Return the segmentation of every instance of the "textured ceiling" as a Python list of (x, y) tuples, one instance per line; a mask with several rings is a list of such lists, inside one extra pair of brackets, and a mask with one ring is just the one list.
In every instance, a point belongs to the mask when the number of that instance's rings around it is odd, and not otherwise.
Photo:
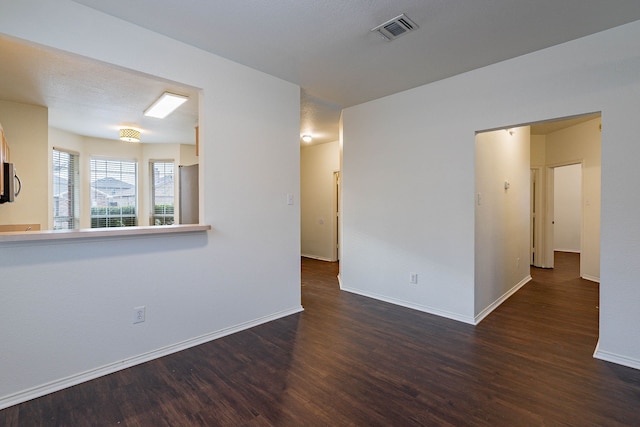
[[(77, 2), (301, 85), (309, 94), (345, 107), (357, 104), (596, 32), (640, 18), (640, 2), (636, 0), (571, 0), (393, 0), (382, 1), (360, 0), (270, 0), (229, 1), (225, 0), (136, 0), (74, 0)], [(419, 30), (390, 43), (368, 30), (404, 12), (420, 26)]]
[[(451, 76), (640, 19), (640, 0), (473, 0), (269, 0), (224, 1), (220, 0), (73, 0), (79, 3), (281, 78), (301, 86), (301, 133), (312, 133), (319, 143), (338, 139), (338, 122), (341, 109)], [(420, 29), (389, 43), (368, 30), (404, 12), (419, 25)], [(105, 78), (96, 84), (98, 88), (109, 83), (106, 71)], [(30, 84), (35, 92), (39, 81), (35, 76)], [(50, 88), (40, 89), (42, 98)]]
[[(0, 57), (4, 60), (0, 73), (0, 100), (47, 106), (49, 110), (49, 122), (51, 126), (82, 135), (111, 139), (117, 138), (119, 126), (132, 126), (143, 130), (142, 142), (166, 143), (170, 142), (195, 143), (195, 127), (198, 117), (198, 91), (191, 87), (150, 77), (78, 56), (24, 44), (5, 37), (0, 37)], [(142, 112), (165, 91), (188, 95), (190, 100), (164, 120), (144, 117)]]

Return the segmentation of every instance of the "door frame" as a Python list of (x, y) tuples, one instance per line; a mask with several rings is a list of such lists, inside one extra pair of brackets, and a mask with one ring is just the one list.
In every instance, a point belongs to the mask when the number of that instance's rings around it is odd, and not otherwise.
[[(539, 222), (542, 226), (542, 240), (541, 242), (542, 256), (540, 257), (541, 267), (546, 268), (554, 268), (554, 203), (555, 168), (579, 164), (581, 167), (581, 206), (580, 213), (581, 219), (580, 230), (580, 254), (583, 250), (585, 232), (584, 227), (584, 160), (580, 159), (551, 164), (545, 167), (544, 176), (545, 183), (543, 188), (545, 189), (544, 200), (544, 208), (540, 211), (544, 213), (543, 217)], [(580, 276), (582, 277), (583, 270), (581, 262), (580, 269)]]
[(341, 171), (333, 171), (333, 182), (332, 213), (332, 260), (339, 261), (341, 254), (340, 239), (341, 217)]
[(544, 267), (544, 253), (543, 249), (544, 245), (544, 226), (543, 222), (545, 217), (544, 212), (544, 168), (540, 166), (530, 168), (530, 172), (531, 176), (530, 181), (530, 198), (531, 202), (530, 211), (530, 265), (537, 267)]

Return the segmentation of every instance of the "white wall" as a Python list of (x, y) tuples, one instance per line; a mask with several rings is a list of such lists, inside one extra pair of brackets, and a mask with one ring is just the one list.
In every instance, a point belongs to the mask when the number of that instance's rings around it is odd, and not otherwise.
[(575, 164), (573, 165), (563, 166), (554, 168), (554, 250), (568, 252), (580, 253), (582, 221), (582, 164)]
[(337, 261), (335, 220), (336, 200), (336, 186), (333, 172), (339, 171), (340, 163), (339, 141), (334, 142), (303, 147), (301, 147), (301, 252), (303, 256), (329, 261)]
[[(457, 86), (440, 82), (343, 110), (343, 215), (341, 267), (340, 275), (342, 289), (470, 323), (474, 323), (474, 134), (481, 127), (443, 119), (467, 111), (462, 93), (457, 97), (449, 92)], [(409, 284), (410, 272), (418, 275), (418, 285)], [(482, 115), (484, 106), (473, 113)], [(457, 117), (464, 121), (464, 114)]]
[[(26, 0), (0, 3), (0, 29), (9, 35), (201, 88), (200, 110), (201, 222), (212, 225), (212, 231), (159, 237), (112, 238), (61, 242), (0, 244), (0, 325), (0, 341), (4, 350), (0, 354), (0, 408), (179, 349), (301, 310), (300, 299), (299, 142), (299, 87), (92, 10), (71, 1)], [(146, 305), (146, 323), (132, 325), (133, 306)], [(295, 206), (286, 205), (287, 192), (295, 195)]]
[(46, 185), (48, 176), (47, 138), (48, 112), (46, 107), (25, 104), (0, 100), (0, 122), (3, 126), (6, 138), (10, 148), (10, 158), (23, 185), (22, 190), (14, 202), (0, 205), (0, 224), (40, 224), (41, 229), (46, 229), (48, 225), (48, 194)]
[(505, 299), (531, 279), (529, 272), (530, 228), (530, 135), (529, 126), (511, 129), (479, 133), (475, 140), (476, 203), (475, 212), (475, 302), (474, 322), (478, 322), (487, 315)]
[[(475, 202), (474, 137), (476, 131), (602, 111), (602, 192), (600, 338), (597, 356), (640, 368), (640, 313), (636, 303), (640, 298), (639, 276), (640, 228), (636, 214), (640, 209), (640, 194), (635, 188), (640, 179), (638, 135), (640, 131), (640, 44), (640, 21), (627, 25), (347, 109), (343, 113), (344, 158), (343, 163), (343, 235), (341, 279), (342, 288), (472, 323), (474, 319), (475, 284), (474, 211)], [(418, 286), (407, 284), (410, 271), (419, 273)]]

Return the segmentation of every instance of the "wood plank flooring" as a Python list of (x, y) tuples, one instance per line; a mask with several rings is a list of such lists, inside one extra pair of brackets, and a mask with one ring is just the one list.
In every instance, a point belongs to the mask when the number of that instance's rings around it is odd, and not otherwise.
[(0, 411), (0, 426), (83, 426), (102, 425), (151, 426), (413, 426), (527, 426), (531, 425), (626, 426), (640, 425), (640, 371), (593, 359), (598, 332), (598, 285), (578, 278), (577, 255), (558, 253), (554, 270), (532, 269), (532, 280), (476, 327), (339, 291), (336, 279), (338, 264), (302, 259), (304, 312), (276, 321)]

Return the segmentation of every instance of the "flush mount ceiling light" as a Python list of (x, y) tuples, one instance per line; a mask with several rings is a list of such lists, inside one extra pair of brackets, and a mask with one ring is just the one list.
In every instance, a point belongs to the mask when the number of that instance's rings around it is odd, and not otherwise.
[(302, 136), (302, 138), (303, 142), (308, 143), (310, 143), (312, 140), (312, 136), (308, 134), (306, 134)]
[(131, 128), (121, 128), (119, 131), (119, 139), (126, 142), (140, 142), (141, 138), (141, 133), (139, 130)]
[(170, 114), (181, 105), (188, 100), (188, 97), (167, 92), (164, 92), (151, 106), (144, 111), (145, 116), (157, 118), (164, 118)]

